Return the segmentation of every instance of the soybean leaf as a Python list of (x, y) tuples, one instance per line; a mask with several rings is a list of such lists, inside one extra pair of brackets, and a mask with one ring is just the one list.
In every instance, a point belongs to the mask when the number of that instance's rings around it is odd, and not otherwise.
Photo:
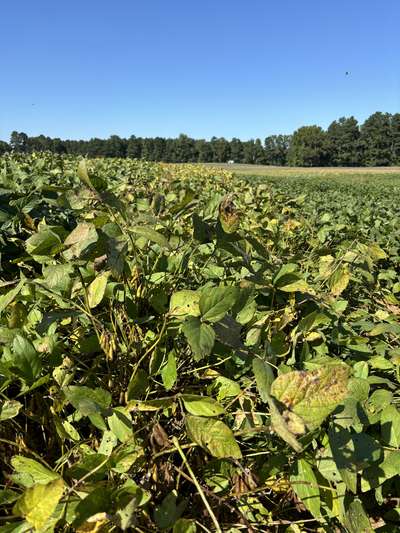
[(200, 298), (199, 305), (201, 315), (203, 319), (212, 322), (219, 322), (234, 305), (239, 295), (239, 289), (235, 287), (213, 287), (203, 291)]
[(162, 248), (170, 248), (168, 239), (161, 233), (157, 231), (152, 228), (144, 226), (134, 226), (129, 230), (134, 233), (143, 237), (148, 240), (157, 244)]
[(349, 533), (373, 533), (374, 529), (372, 528), (369, 520), (367, 516), (360, 500), (356, 498), (349, 506), (349, 507), (344, 518), (344, 524), (348, 532)]
[(16, 335), (13, 342), (13, 348), (12, 369), (16, 374), (29, 384), (32, 384), (42, 371), (42, 364), (40, 356), (31, 343), (26, 339), (20, 335)]
[(184, 318), (188, 316), (200, 316), (199, 299), (200, 301), (200, 293), (195, 291), (189, 290), (183, 290), (175, 292), (171, 295), (170, 303), (169, 307), (170, 315), (177, 318)]
[(236, 458), (241, 458), (242, 454), (232, 432), (228, 426), (221, 421), (190, 415), (186, 417), (186, 426), (189, 438), (201, 446), (216, 458), (225, 458), (229, 457)]
[(176, 359), (174, 351), (170, 351), (168, 355), (168, 359), (166, 365), (164, 365), (161, 371), (162, 380), (165, 388), (167, 391), (173, 388), (177, 378), (177, 372)]
[(257, 357), (253, 359), (252, 367), (253, 365), (253, 371), (256, 381), (258, 391), (263, 402), (268, 402), (268, 400), (272, 383), (274, 381), (274, 377), (271, 366), (266, 362), (261, 359)]
[(201, 396), (189, 394), (183, 394), (181, 397), (183, 402), (186, 409), (190, 414), (200, 416), (211, 417), (220, 415), (224, 413), (224, 409), (217, 401), (212, 398), (205, 396)]
[(320, 517), (320, 508), (321, 504), (320, 495), (320, 491), (316, 477), (310, 464), (304, 459), (298, 459), (293, 468), (290, 477), (290, 482), (295, 493), (300, 498), (304, 505), (316, 519)]
[(0, 421), (8, 420), (9, 419), (13, 418), (18, 415), (19, 412), (22, 407), (21, 403), (15, 400), (6, 400), (2, 402), (0, 402)]
[(45, 467), (37, 461), (26, 457), (17, 455), (11, 459), (11, 464), (14, 470), (13, 476), (12, 476), (15, 481), (25, 487), (31, 487), (36, 484), (46, 484), (54, 480), (59, 479), (60, 475)]
[(309, 429), (313, 429), (319, 427), (325, 419), (348, 395), (347, 385), (348, 381), (348, 368), (344, 365), (328, 366), (312, 371), (295, 371), (286, 373), (279, 376), (273, 383), (271, 389), (271, 394), (291, 411), (302, 418)]
[(22, 496), (17, 502), (14, 507), (14, 514), (24, 517), (36, 530), (40, 530), (46, 526), (48, 522), (63, 494), (64, 490), (64, 483), (62, 479), (57, 479), (46, 484), (37, 484), (32, 487), (28, 488)]
[(94, 308), (101, 303), (105, 293), (110, 272), (104, 272), (94, 278), (89, 286), (87, 291), (88, 299), (88, 303), (90, 308)]
[(382, 411), (381, 418), (381, 432), (383, 441), (390, 446), (400, 448), (400, 413), (397, 408), (393, 405), (389, 405)]
[(183, 324), (181, 328), (192, 350), (195, 360), (199, 360), (211, 354), (215, 340), (215, 332), (211, 326), (202, 322), (198, 317), (189, 317)]

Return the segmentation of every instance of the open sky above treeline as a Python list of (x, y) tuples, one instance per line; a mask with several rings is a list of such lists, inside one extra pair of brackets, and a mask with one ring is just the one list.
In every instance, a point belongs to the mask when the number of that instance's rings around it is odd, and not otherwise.
[(398, 0), (337, 0), (333, 2), (285, 0), (270, 2), (263, 0), (203, 0), (199, 2), (152, 0), (141, 2), (129, 0), (94, 0), (61, 2), (21, 0), (17, 3), (3, 3), (0, 24), (1, 67), (0, 102), (0, 139), (8, 140), (13, 130), (64, 138), (83, 139), (112, 136), (175, 137), (183, 132), (195, 138), (219, 137), (249, 139), (278, 133), (289, 134), (302, 125), (317, 124), (325, 128), (337, 117), (354, 115), (361, 123), (377, 109), (396, 114), (400, 109), (400, 42), (398, 38), (400, 7)]

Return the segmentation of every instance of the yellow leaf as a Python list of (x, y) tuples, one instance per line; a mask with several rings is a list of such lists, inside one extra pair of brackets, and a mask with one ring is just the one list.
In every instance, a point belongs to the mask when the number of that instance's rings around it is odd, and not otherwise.
[(62, 479), (58, 479), (46, 484), (37, 484), (32, 487), (27, 489), (20, 499), (19, 499), (14, 507), (14, 513), (25, 518), (34, 529), (39, 530), (45, 527), (63, 494), (64, 488), (64, 483)]

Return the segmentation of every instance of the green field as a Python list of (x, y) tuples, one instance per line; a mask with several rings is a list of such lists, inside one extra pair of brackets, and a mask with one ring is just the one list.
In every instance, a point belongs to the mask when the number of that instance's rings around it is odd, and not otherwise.
[(300, 169), (246, 166), (170, 165), (123, 159), (83, 159), (45, 154), (3, 156), (0, 164), (0, 533), (68, 531), (207, 532), (395, 532), (400, 528), (400, 169)]

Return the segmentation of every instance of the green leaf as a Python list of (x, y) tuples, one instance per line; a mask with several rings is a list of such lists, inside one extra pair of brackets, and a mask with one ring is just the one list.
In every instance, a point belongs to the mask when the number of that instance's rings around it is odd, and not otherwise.
[(357, 493), (357, 472), (363, 470), (381, 459), (383, 450), (379, 443), (366, 433), (356, 433), (337, 425), (333, 425), (329, 430), (329, 442), (333, 458), (340, 474), (348, 489), (354, 493)]
[(258, 391), (263, 402), (268, 402), (271, 386), (274, 379), (274, 375), (271, 367), (268, 363), (257, 357), (254, 358), (252, 363), (253, 371), (256, 381)]
[(388, 452), (383, 462), (373, 464), (362, 472), (361, 485), (361, 491), (365, 492), (378, 487), (388, 480), (395, 476), (397, 476), (400, 471), (400, 451), (396, 451)]
[(293, 489), (304, 505), (315, 518), (319, 518), (321, 513), (320, 510), (321, 503), (320, 498), (320, 491), (316, 477), (310, 464), (304, 459), (297, 460), (290, 476), (290, 482)]
[(171, 296), (170, 303), (169, 307), (170, 315), (176, 318), (185, 318), (188, 316), (200, 316), (199, 299), (200, 301), (200, 293), (195, 291), (189, 290), (183, 290), (175, 292)]
[(197, 527), (195, 521), (190, 519), (180, 518), (174, 525), (173, 529), (173, 533), (196, 533), (197, 531)]
[(242, 454), (232, 432), (228, 426), (221, 421), (190, 415), (186, 417), (186, 426), (188, 435), (191, 439), (202, 447), (215, 457), (220, 458), (225, 458), (229, 457), (236, 458), (241, 458)]
[(14, 507), (14, 514), (21, 516), (27, 520), (35, 530), (40, 530), (46, 526), (48, 521), (53, 513), (64, 492), (64, 483), (62, 479), (58, 479), (46, 484), (37, 484), (32, 487), (27, 489), (20, 499), (17, 502)]
[(134, 226), (129, 229), (136, 234), (141, 236), (148, 240), (157, 244), (162, 248), (166, 248), (169, 249), (170, 247), (168, 239), (162, 234), (152, 228), (144, 226)]
[(192, 350), (195, 360), (199, 360), (211, 354), (215, 340), (215, 333), (213, 329), (210, 325), (202, 323), (198, 317), (189, 317), (183, 324), (181, 328)]
[(98, 453), (90, 453), (82, 458), (67, 470), (66, 474), (69, 478), (78, 480), (84, 478), (95, 482), (100, 481), (104, 478), (109, 467), (109, 458), (107, 455)]
[(167, 495), (163, 500), (161, 504), (155, 508), (154, 515), (154, 519), (157, 525), (161, 529), (168, 529), (173, 527), (175, 523), (181, 516), (186, 506), (186, 501), (184, 500), (177, 505), (177, 496), (175, 491)]
[(106, 513), (110, 510), (112, 503), (112, 489), (105, 487), (96, 488), (78, 504), (75, 510), (75, 518), (72, 525), (75, 530), (91, 517), (102, 512)]
[(13, 301), (20, 292), (24, 285), (26, 280), (24, 277), (17, 285), (15, 288), (9, 291), (5, 294), (4, 295), (0, 295), (0, 315), (1, 315), (3, 311), (7, 308), (9, 304), (13, 302)]
[(78, 164), (78, 168), (77, 172), (80, 179), (85, 185), (93, 191), (102, 191), (107, 188), (106, 182), (103, 178), (99, 176), (93, 175), (89, 177), (89, 173), (87, 167), (86, 159), (82, 159)]
[(104, 410), (108, 408), (111, 402), (111, 397), (110, 393), (100, 388), (92, 389), (85, 386), (68, 386), (63, 389), (67, 401), (71, 403), (76, 410), (80, 412), (81, 415), (86, 416), (103, 413)]
[(368, 517), (365, 512), (360, 500), (356, 499), (350, 504), (349, 508), (346, 513), (343, 523), (349, 533), (373, 533), (374, 529), (372, 528)]
[(175, 352), (173, 351), (169, 351), (167, 363), (161, 370), (161, 374), (164, 387), (167, 391), (172, 389), (177, 379), (177, 370)]
[(217, 401), (212, 398), (205, 396), (201, 396), (189, 394), (183, 394), (181, 397), (185, 407), (188, 412), (193, 415), (200, 416), (204, 416), (209, 417), (218, 416), (224, 413), (224, 409)]
[(295, 264), (290, 263), (283, 266), (272, 281), (275, 287), (284, 292), (306, 292), (310, 289), (306, 281), (301, 278), (300, 274), (297, 271), (298, 266)]
[(212, 287), (204, 290), (201, 295), (199, 303), (200, 311), (203, 319), (212, 322), (219, 322), (234, 305), (239, 295), (239, 289), (235, 287)]
[(210, 386), (210, 391), (217, 391), (217, 400), (220, 401), (226, 398), (231, 398), (239, 395), (241, 391), (240, 385), (237, 382), (223, 376), (218, 376), (215, 380)]
[(61, 239), (55, 232), (50, 229), (43, 229), (37, 233), (33, 234), (26, 242), (26, 248), (28, 253), (33, 256), (50, 256), (56, 251), (58, 251), (61, 243)]
[(23, 456), (16, 455), (11, 460), (11, 464), (15, 472), (12, 477), (17, 483), (29, 488), (36, 484), (45, 484), (57, 479), (61, 476), (34, 460)]
[(396, 448), (400, 448), (400, 413), (398, 409), (393, 405), (389, 405), (382, 411), (381, 418), (381, 430), (382, 440), (387, 444)]
[(113, 408), (113, 412), (112, 416), (108, 417), (107, 420), (110, 429), (120, 442), (123, 443), (129, 441), (133, 436), (133, 431), (132, 422), (128, 412), (122, 407)]
[(69, 264), (68, 265), (61, 264), (57, 265), (49, 265), (43, 268), (43, 272), (44, 282), (47, 287), (52, 290), (61, 293), (66, 292), (70, 287), (72, 282), (70, 276), (73, 272), (73, 266)]
[(41, 359), (38, 353), (30, 342), (20, 335), (16, 335), (13, 342), (13, 349), (12, 370), (20, 377), (29, 384), (32, 384), (39, 375), (41, 373), (42, 367)]
[(94, 279), (90, 284), (87, 291), (88, 299), (89, 308), (93, 308), (100, 304), (104, 296), (109, 276), (110, 276), (110, 272), (103, 272)]
[(18, 415), (19, 412), (22, 407), (21, 403), (15, 400), (6, 400), (2, 402), (0, 402), (0, 421), (11, 419)]
[(271, 394), (291, 411), (302, 418), (309, 429), (313, 429), (319, 427), (325, 419), (348, 395), (347, 387), (348, 379), (348, 367), (344, 365), (330, 366), (311, 371), (295, 371), (282, 374), (273, 382), (271, 389)]
[(147, 372), (143, 369), (139, 368), (136, 372), (133, 373), (131, 377), (128, 385), (127, 394), (127, 400), (139, 399), (144, 396), (149, 385), (149, 377)]

